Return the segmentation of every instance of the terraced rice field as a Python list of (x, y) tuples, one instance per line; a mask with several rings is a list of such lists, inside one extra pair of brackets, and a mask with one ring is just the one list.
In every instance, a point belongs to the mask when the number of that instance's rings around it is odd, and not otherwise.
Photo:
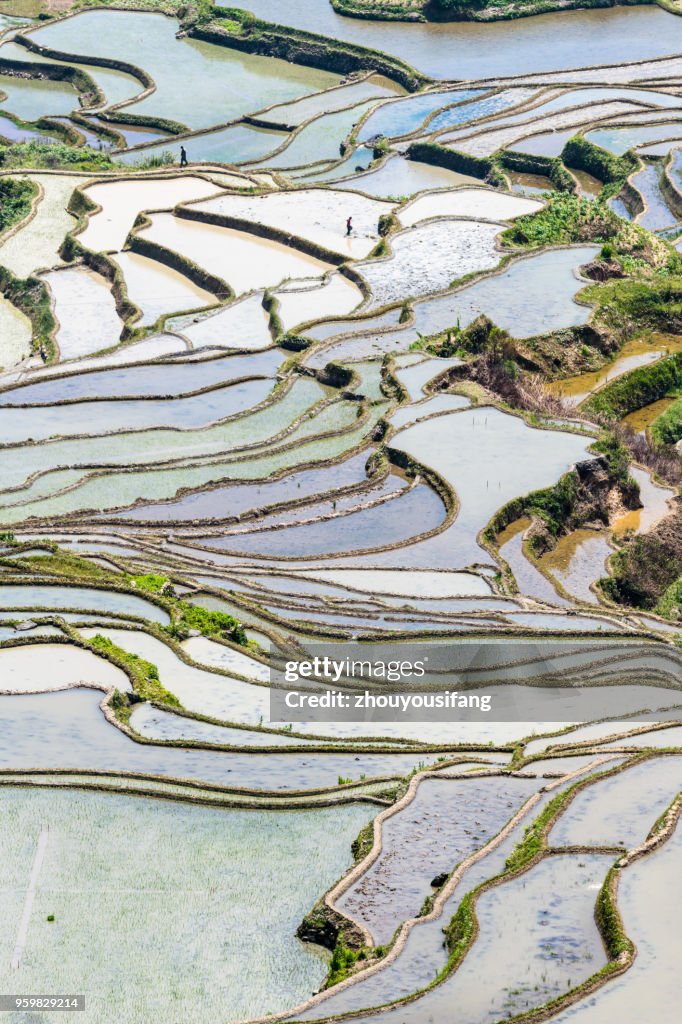
[[(514, 21), (429, 21), (431, 6), (399, 5), (407, 20), (344, 16), (345, 1), (249, 0), (248, 10), (75, 10), (68, 17), (0, 18), (0, 818), (0, 990), (85, 994), (84, 1024), (288, 1020), (484, 1024), (512, 1020), (618, 1024), (675, 1018), (682, 735), (680, 452), (682, 163), (681, 18), (657, 6), (564, 11)], [(281, 704), (283, 688), (307, 700), (315, 684), (307, 663), (328, 656), (345, 709)], [(57, 1024), (57, 1011), (41, 1009), (24, 1017)]]

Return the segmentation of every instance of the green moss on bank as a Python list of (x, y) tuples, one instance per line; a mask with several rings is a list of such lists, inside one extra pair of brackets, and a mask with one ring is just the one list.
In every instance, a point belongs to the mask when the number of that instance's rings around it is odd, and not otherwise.
[(32, 350), (40, 354), (45, 362), (52, 362), (56, 356), (56, 349), (54, 338), (57, 324), (52, 310), (49, 293), (45, 284), (41, 279), (34, 277), (20, 279), (14, 276), (7, 268), (0, 266), (0, 293), (29, 318), (32, 326)]
[(248, 641), (245, 630), (235, 617), (225, 613), (193, 605), (176, 597), (171, 581), (165, 576), (153, 572), (143, 575), (127, 576), (126, 580), (136, 589), (163, 598), (175, 611), (173, 622), (164, 629), (174, 638), (183, 639), (187, 637), (190, 630), (197, 630), (205, 636), (230, 640), (241, 645), (247, 645)]
[(105, 654), (113, 662), (126, 671), (130, 678), (135, 692), (144, 699), (177, 707), (181, 706), (180, 702), (177, 697), (165, 688), (160, 681), (158, 669), (154, 664), (136, 655), (129, 652), (115, 644), (108, 638), (100, 634), (97, 634), (87, 642), (94, 650)]
[(582, 170), (603, 182), (606, 187), (603, 195), (614, 195), (622, 188), (628, 177), (639, 165), (639, 159), (630, 151), (621, 156), (617, 156), (591, 142), (583, 136), (578, 135), (568, 140), (560, 157), (566, 166)]

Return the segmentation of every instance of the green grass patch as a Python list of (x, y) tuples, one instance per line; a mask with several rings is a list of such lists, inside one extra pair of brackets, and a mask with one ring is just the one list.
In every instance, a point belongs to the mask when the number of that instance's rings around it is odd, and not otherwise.
[(675, 445), (682, 437), (682, 398), (679, 398), (653, 422), (649, 431), (653, 442), (658, 445)]
[(158, 594), (171, 585), (168, 578), (159, 574), (149, 573), (147, 574), (134, 576), (126, 575), (126, 581), (130, 583), (137, 589), (150, 593)]
[(610, 431), (604, 431), (592, 446), (594, 450), (606, 458), (610, 477), (619, 482), (624, 483), (629, 480), (630, 452), (620, 438)]
[(682, 353), (676, 353), (652, 363), (634, 370), (620, 377), (603, 387), (584, 403), (582, 408), (589, 414), (595, 414), (612, 419), (620, 419), (629, 413), (642, 408), (664, 397), (671, 392), (682, 387)]
[(631, 152), (617, 156), (591, 142), (579, 134), (568, 140), (561, 154), (561, 159), (566, 166), (585, 171), (606, 185), (603, 195), (614, 195), (621, 189), (628, 177), (639, 165), (638, 158)]
[(663, 617), (675, 621), (679, 621), (682, 617), (682, 576), (679, 576), (676, 580), (667, 587), (655, 608), (656, 612)]
[(30, 213), (33, 199), (37, 192), (37, 186), (29, 180), (22, 180), (10, 178), (1, 178), (0, 183), (0, 232), (5, 231), (21, 221)]
[(204, 636), (227, 639), (244, 646), (248, 644), (247, 636), (243, 626), (237, 619), (230, 615), (219, 611), (210, 610), (181, 601), (173, 602), (180, 613), (178, 621), (166, 628), (173, 636), (186, 636), (189, 630), (194, 629), (199, 630)]
[(351, 845), (351, 848), (355, 863), (359, 863), (368, 855), (372, 848), (374, 843), (374, 826), (373, 822), (369, 822), (366, 826), (363, 827), (356, 838)]
[[(682, 258), (672, 246), (638, 225), (625, 221), (614, 213), (604, 200), (591, 201), (579, 195), (566, 192), (554, 192), (541, 210), (518, 218), (502, 234), (502, 242), (509, 247), (532, 249), (550, 245), (560, 245), (582, 243), (601, 243), (603, 247), (599, 259), (614, 266), (623, 275), (639, 275), (669, 277), (682, 273)], [(639, 296), (624, 293), (623, 297), (635, 302)], [(615, 297), (621, 297), (621, 291), (614, 290)]]
[(449, 960), (448, 971), (459, 962), (467, 951), (474, 935), (476, 927), (475, 906), (475, 899), (478, 890), (473, 890), (464, 896), (455, 914), (444, 931), (446, 938), (446, 944), (450, 954)]
[(618, 869), (612, 866), (607, 876), (597, 898), (595, 910), (595, 918), (605, 944), (610, 959), (614, 960), (624, 953), (631, 954), (635, 951), (632, 943), (624, 932), (621, 918), (613, 895), (615, 875)]
[(0, 166), (4, 171), (16, 168), (27, 169), (60, 169), (89, 171), (112, 170), (121, 170), (112, 161), (107, 154), (85, 146), (78, 147), (61, 142), (46, 142), (31, 140), (30, 142), (0, 146)]
[(581, 196), (565, 192), (551, 194), (546, 205), (536, 213), (524, 215), (516, 219), (513, 225), (503, 232), (502, 240), (505, 245), (532, 248), (549, 245), (591, 242), (604, 242), (617, 236), (624, 223), (605, 203), (588, 200)]
[(329, 988), (346, 978), (358, 961), (367, 959), (367, 950), (363, 948), (359, 949), (352, 949), (346, 945), (342, 935), (338, 936), (333, 952), (329, 967), (329, 971), (325, 987)]
[(178, 707), (182, 706), (177, 697), (165, 688), (160, 681), (158, 669), (154, 664), (127, 651), (114, 643), (108, 638), (100, 634), (97, 634), (87, 642), (94, 650), (102, 653), (129, 674), (135, 692), (144, 699)]

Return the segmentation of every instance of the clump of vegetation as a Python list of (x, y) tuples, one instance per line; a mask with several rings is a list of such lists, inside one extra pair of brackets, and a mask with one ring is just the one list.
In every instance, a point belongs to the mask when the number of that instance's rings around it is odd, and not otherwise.
[(620, 190), (628, 177), (639, 165), (638, 158), (630, 151), (621, 156), (617, 156), (591, 142), (583, 136), (578, 135), (568, 140), (561, 154), (562, 161), (566, 166), (585, 171), (608, 186), (602, 195), (614, 195)]
[(171, 581), (166, 577), (159, 574), (151, 573), (140, 575), (126, 575), (125, 580), (134, 587), (145, 591), (149, 593), (160, 594), (169, 594), (172, 596), (173, 591)]
[(606, 460), (609, 473), (612, 479), (623, 483), (629, 480), (630, 454), (622, 439), (613, 431), (605, 430), (591, 447), (603, 456)]
[(78, 147), (62, 142), (31, 140), (29, 142), (0, 146), (0, 167), (7, 171), (14, 168), (39, 169), (43, 168), (93, 171), (117, 169), (108, 154), (85, 146)]
[(131, 167), (138, 169), (155, 169), (173, 165), (178, 163), (178, 159), (171, 150), (165, 149), (158, 153), (154, 153), (131, 164)]
[(32, 201), (37, 191), (35, 184), (27, 179), (1, 178), (0, 183), (0, 232), (4, 231), (21, 221), (30, 213)]
[(325, 987), (331, 987), (346, 978), (358, 961), (367, 959), (367, 950), (363, 948), (359, 949), (352, 949), (346, 945), (342, 935), (340, 934), (335, 945), (329, 967), (329, 972)]
[(199, 630), (204, 636), (226, 639), (245, 646), (249, 643), (243, 626), (238, 620), (229, 614), (192, 605), (183, 601), (178, 601), (174, 603), (180, 611), (180, 619), (166, 628), (171, 635), (180, 638), (186, 637), (192, 629)]
[(659, 416), (651, 426), (650, 431), (654, 443), (658, 445), (675, 445), (682, 437), (682, 398), (680, 398)]
[(646, 534), (637, 534), (626, 539), (621, 549), (611, 558), (610, 567), (611, 575), (598, 581), (602, 591), (616, 603), (649, 610), (655, 610), (665, 617), (679, 620), (682, 616), (682, 609), (678, 601), (681, 589), (680, 582), (682, 575), (682, 510), (678, 507), (674, 513), (664, 519)]
[(644, 331), (660, 331), (672, 333), (682, 333), (682, 273), (668, 274), (664, 267), (660, 272), (652, 274), (649, 270), (645, 279), (638, 277), (609, 281), (604, 284), (590, 286), (581, 293), (581, 299), (596, 306), (591, 321), (592, 325), (603, 337), (613, 339), (614, 347), (618, 347), (626, 340)]
[[(610, 960), (614, 961), (623, 954), (633, 955), (634, 947), (624, 931), (622, 922), (613, 893), (614, 878), (617, 868), (611, 867), (597, 898), (595, 910), (595, 919), (605, 944)], [(608, 966), (602, 970), (607, 970)]]
[(44, 282), (36, 277), (21, 279), (14, 276), (7, 268), (0, 266), (0, 291), (8, 300), (28, 317), (32, 326), (32, 350), (39, 352), (45, 362), (51, 361), (56, 355), (54, 340), (54, 333), (56, 329), (56, 321), (52, 310), (49, 293)]
[(551, 194), (546, 205), (537, 212), (519, 217), (501, 236), (505, 245), (532, 248), (552, 245), (593, 242), (604, 243), (598, 260), (605, 264), (614, 264), (596, 280), (608, 277), (638, 274), (670, 276), (682, 273), (682, 258), (671, 245), (639, 226), (622, 220), (608, 205), (604, 198), (593, 202), (581, 196), (565, 192)]
[(164, 629), (176, 639), (186, 639), (190, 630), (197, 630), (206, 636), (227, 639), (242, 645), (247, 645), (248, 641), (245, 630), (235, 617), (226, 613), (193, 605), (176, 598), (173, 586), (168, 577), (154, 573), (148, 573), (143, 575), (127, 576), (126, 580), (137, 589), (162, 597), (176, 609), (179, 614), (175, 621)]
[(378, 232), (381, 237), (385, 237), (395, 230), (399, 229), (399, 221), (393, 212), (385, 214), (381, 214), (378, 221)]
[(445, 929), (446, 944), (450, 955), (450, 964), (457, 964), (469, 947), (474, 935), (476, 926), (475, 909), (475, 899), (476, 889), (465, 895), (452, 919)]
[(160, 683), (158, 668), (152, 663), (136, 655), (129, 652), (115, 644), (109, 638), (97, 633), (88, 643), (92, 648), (104, 654), (112, 661), (129, 674), (135, 692), (144, 699), (179, 707), (181, 702)]
[(128, 724), (132, 711), (132, 707), (126, 694), (116, 689), (110, 698), (109, 705), (114, 712), (116, 718), (124, 724)]
[(504, 244), (531, 248), (553, 244), (565, 244), (581, 242), (601, 241), (616, 238), (624, 222), (603, 202), (589, 200), (579, 195), (563, 192), (551, 194), (547, 203), (543, 208), (534, 213), (521, 216), (502, 234)]
[(584, 411), (608, 419), (619, 419), (631, 412), (644, 407), (664, 397), (669, 393), (682, 387), (682, 353), (675, 354), (634, 370), (616, 379), (597, 391), (584, 405)]
[(374, 842), (374, 826), (373, 822), (369, 822), (360, 832), (356, 838), (351, 844), (351, 848), (355, 863), (358, 863), (364, 859), (372, 849)]

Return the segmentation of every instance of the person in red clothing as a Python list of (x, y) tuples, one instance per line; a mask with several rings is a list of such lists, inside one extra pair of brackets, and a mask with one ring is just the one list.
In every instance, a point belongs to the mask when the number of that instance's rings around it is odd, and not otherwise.
[(350, 215), (347, 219), (346, 224), (346, 236), (350, 236), (352, 232), (352, 218)]

